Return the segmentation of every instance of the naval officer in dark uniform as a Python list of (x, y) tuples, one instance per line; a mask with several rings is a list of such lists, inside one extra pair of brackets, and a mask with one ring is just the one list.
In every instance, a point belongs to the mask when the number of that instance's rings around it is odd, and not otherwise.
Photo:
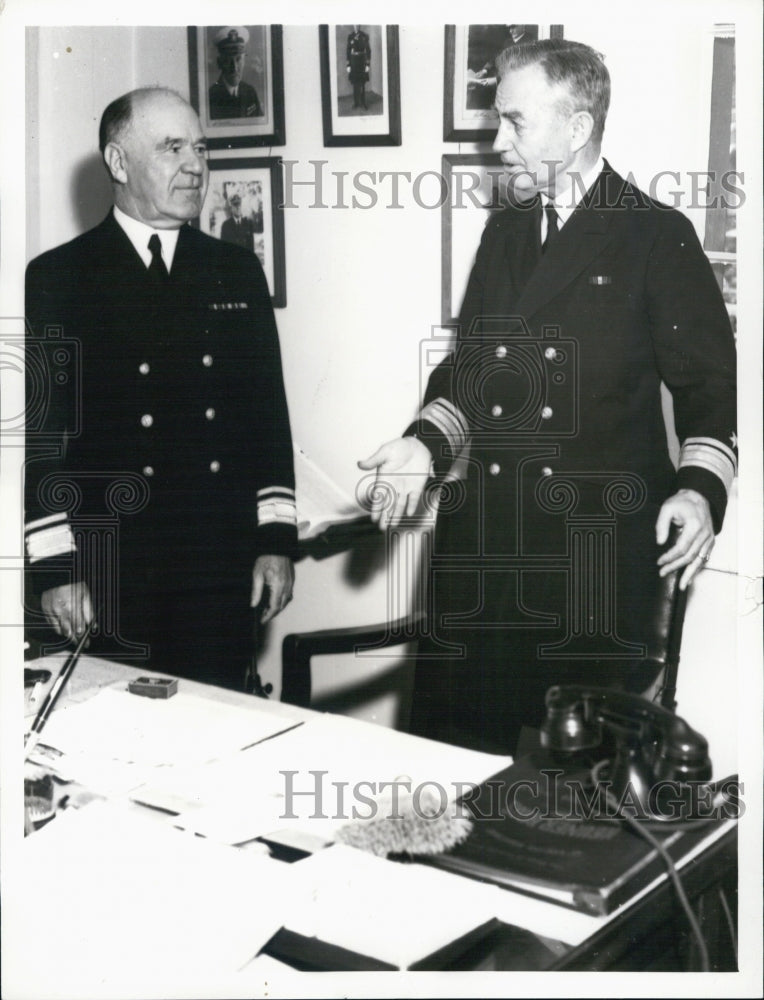
[(163, 88), (134, 91), (109, 105), (100, 124), (100, 145), (113, 188), (114, 208), (98, 227), (32, 261), (26, 274), (29, 359), (52, 341), (56, 358), (60, 339), (75, 343), (80, 366), (62, 383), (52, 371), (41, 387), (32, 363), (28, 392), (43, 399), (42, 416), (28, 436), (26, 538), (30, 576), (47, 620), (61, 636), (76, 637), (96, 614), (99, 630), (93, 648), (116, 658), (240, 689), (252, 650), (255, 606), (262, 621), (269, 621), (292, 597), (296, 528), (292, 449), (277, 332), (267, 284), (256, 256), (186, 225), (201, 212), (208, 181), (205, 140), (195, 111), (178, 95)]
[[(516, 203), (489, 218), (466, 291), (455, 350), (431, 375), (421, 412), (402, 437), (384, 445), (360, 466), (389, 481), (390, 491), (377, 490), (375, 515), (383, 526), (415, 512), (430, 466), (443, 475), (459, 456), (467, 476), (440, 505), (431, 561), (431, 633), (419, 644), (411, 727), (421, 734), (513, 753), (522, 726), (536, 727), (542, 719), (545, 689), (558, 682), (601, 684), (642, 693), (654, 681), (643, 645), (661, 577), (676, 570), (683, 589), (703, 567), (720, 529), (737, 464), (735, 348), (725, 304), (692, 225), (681, 212), (655, 202), (613, 170), (600, 153), (610, 94), (609, 73), (601, 56), (584, 44), (554, 39), (509, 46), (497, 59), (499, 128), (494, 146), (504, 165)], [(677, 469), (669, 458), (660, 383), (670, 389), (680, 447)], [(662, 553), (672, 523), (680, 529), (678, 541)]]
[(369, 79), (369, 74), (371, 58), (371, 50), (368, 34), (362, 30), (359, 25), (353, 25), (353, 31), (348, 35), (346, 47), (346, 68), (349, 80), (353, 87), (353, 107), (367, 109), (365, 87)]
[(243, 80), (249, 34), (246, 27), (224, 27), (216, 34), (215, 43), (218, 49), (217, 64), (220, 71), (220, 77), (208, 90), (210, 119), (217, 119), (262, 117), (263, 111), (257, 92), (252, 85)]
[(238, 193), (234, 193), (229, 200), (231, 216), (223, 221), (220, 232), (221, 239), (252, 251), (254, 246), (253, 242), (255, 231), (255, 226), (251, 217), (242, 215), (242, 199)]

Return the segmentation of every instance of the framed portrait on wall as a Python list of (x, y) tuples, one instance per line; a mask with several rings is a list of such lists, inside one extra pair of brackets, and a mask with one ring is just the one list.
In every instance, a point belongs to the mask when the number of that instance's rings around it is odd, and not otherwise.
[(491, 213), (509, 205), (508, 182), (499, 154), (489, 153), (468, 154), (445, 154), (442, 161), (442, 174), (448, 196), (441, 207), (442, 233), (441, 317), (444, 326), (456, 324), (458, 318), (470, 274), (483, 231)]
[(323, 130), (325, 146), (401, 145), (400, 109), (400, 70), (397, 26), (371, 25), (320, 25), (319, 30)]
[(494, 108), (497, 82), (495, 60), (499, 53), (511, 45), (519, 45), (545, 38), (563, 38), (563, 25), (487, 25), (445, 26), (444, 128), (444, 141), (491, 141), (498, 127), (498, 117)]
[(285, 249), (283, 212), (279, 206), (283, 203), (283, 190), (280, 160), (276, 157), (214, 159), (209, 163), (210, 179), (208, 191), (199, 221), (199, 227), (208, 234), (248, 249), (258, 257), (265, 273), (274, 307), (286, 307)]
[(191, 102), (197, 111), (211, 149), (282, 145), (286, 142), (284, 104), (283, 59), (282, 29), (280, 25), (220, 25), (188, 27), (188, 35)]

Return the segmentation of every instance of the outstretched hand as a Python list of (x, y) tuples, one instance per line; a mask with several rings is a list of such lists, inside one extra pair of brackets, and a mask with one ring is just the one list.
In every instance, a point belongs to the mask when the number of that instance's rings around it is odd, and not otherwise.
[(372, 500), (371, 518), (382, 529), (396, 527), (403, 516), (412, 517), (420, 504), (421, 498), (432, 469), (432, 457), (428, 447), (416, 438), (408, 436), (387, 442), (368, 458), (357, 462), (360, 469), (368, 471), (376, 470), (375, 486), (371, 492)]

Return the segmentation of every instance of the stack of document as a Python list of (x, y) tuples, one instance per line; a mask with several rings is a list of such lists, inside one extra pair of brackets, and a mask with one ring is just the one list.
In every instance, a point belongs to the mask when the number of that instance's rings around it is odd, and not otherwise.
[[(197, 766), (252, 745), (295, 725), (293, 720), (251, 706), (237, 707), (181, 692), (167, 700), (138, 697), (123, 690), (106, 689), (81, 704), (71, 704), (55, 712), (47, 724), (40, 743), (44, 745), (32, 758), (99, 792), (114, 794), (146, 782), (153, 771), (160, 768)], [(55, 761), (45, 749), (45, 745), (57, 751)]]
[(163, 825), (134, 807), (101, 802), (59, 814), (48, 826), (25, 839), (20, 859), (23, 869), (24, 900), (15, 899), (12, 921), (8, 922), (7, 956), (12, 960), (11, 975), (21, 989), (13, 993), (31, 997), (110, 997), (219, 995), (204, 988), (244, 967), (283, 924), (290, 907), (288, 866), (256, 853), (223, 847)]
[(410, 802), (420, 809), (432, 804), (436, 810), (458, 799), (472, 785), (476, 785), (508, 765), (511, 759), (437, 743), (345, 717), (319, 716), (272, 739), (205, 765), (168, 768), (152, 774), (150, 780), (130, 794), (138, 802), (178, 814), (175, 821), (188, 829), (231, 845), (260, 836), (281, 834), (270, 838), (309, 850), (333, 840), (337, 830), (347, 823), (386, 817), (404, 811)]

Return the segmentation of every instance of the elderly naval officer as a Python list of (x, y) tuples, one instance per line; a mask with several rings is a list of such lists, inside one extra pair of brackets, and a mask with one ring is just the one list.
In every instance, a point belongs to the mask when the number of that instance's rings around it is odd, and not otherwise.
[[(27, 470), (27, 548), (30, 576), (47, 619), (60, 635), (76, 637), (96, 613), (99, 629), (93, 649), (128, 661), (141, 660), (158, 669), (232, 687), (241, 687), (252, 650), (255, 606), (266, 622), (291, 600), (296, 534), (292, 448), (277, 332), (266, 280), (256, 255), (206, 235), (186, 224), (201, 212), (208, 181), (205, 140), (196, 113), (178, 94), (158, 87), (134, 91), (109, 104), (100, 123), (100, 146), (113, 188), (114, 208), (98, 227), (33, 260), (27, 269), (28, 348), (41, 338), (61, 336), (77, 342), (81, 366), (64, 387), (50, 385), (42, 437), (31, 440)], [(54, 445), (46, 452), (33, 446), (40, 438)]]
[(210, 119), (252, 117), (262, 117), (263, 111), (258, 95), (254, 87), (242, 79), (246, 62), (249, 33), (245, 27), (223, 27), (215, 36), (215, 41), (218, 51), (217, 64), (220, 71), (220, 78), (208, 89)]
[[(489, 219), (466, 291), (455, 352), (432, 373), (419, 417), (405, 433), (360, 464), (395, 486), (396, 501), (375, 514), (383, 525), (415, 510), (431, 463), (443, 473), (468, 446), (466, 483), (440, 505), (431, 565), (432, 634), (419, 645), (411, 728), (428, 735), (512, 751), (522, 726), (536, 726), (542, 719), (545, 688), (557, 682), (604, 684), (642, 692), (652, 683), (642, 644), (660, 576), (677, 569), (684, 587), (704, 564), (720, 528), (736, 467), (735, 351), (730, 325), (719, 288), (690, 222), (679, 212), (654, 202), (615, 172), (599, 154), (611, 88), (604, 60), (587, 45), (557, 39), (510, 46), (497, 58), (499, 127), (495, 144), (517, 203)], [(670, 460), (661, 406), (661, 380), (670, 388), (681, 449), (677, 471)], [(672, 522), (682, 529), (678, 542), (667, 553), (660, 553)]]

